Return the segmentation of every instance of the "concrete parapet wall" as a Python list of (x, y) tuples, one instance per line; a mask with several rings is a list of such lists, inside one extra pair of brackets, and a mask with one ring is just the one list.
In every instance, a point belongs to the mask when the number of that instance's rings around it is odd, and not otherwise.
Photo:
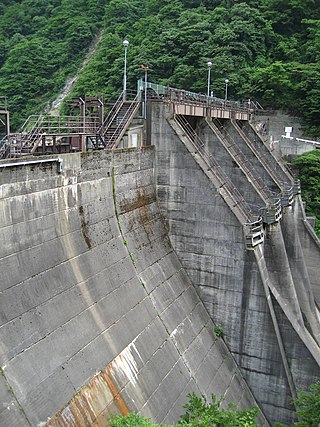
[[(223, 395), (226, 403), (232, 401), (244, 408), (252, 406), (255, 402), (224, 341), (215, 336), (213, 324), (191, 281), (172, 248), (156, 199), (154, 176), (154, 150), (150, 149), (105, 151), (92, 153), (63, 155), (62, 173), (58, 174), (54, 162), (29, 165), (0, 167), (0, 236), (1, 240), (0, 361), (2, 372), (0, 379), (0, 393), (2, 405), (0, 412), (0, 425), (13, 427), (46, 425), (51, 426), (105, 426), (111, 414), (136, 411), (158, 422), (175, 422), (181, 413), (188, 392)], [(242, 239), (241, 229), (229, 213), (234, 232), (234, 239), (228, 250), (235, 251), (234, 244)], [(269, 425), (262, 414), (259, 424)], [(177, 199), (182, 189), (177, 185)], [(221, 269), (221, 281), (226, 276)]]

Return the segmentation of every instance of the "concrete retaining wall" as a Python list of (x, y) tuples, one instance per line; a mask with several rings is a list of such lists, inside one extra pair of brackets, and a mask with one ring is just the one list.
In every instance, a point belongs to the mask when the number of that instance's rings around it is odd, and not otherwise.
[[(105, 426), (112, 413), (136, 411), (157, 421), (169, 423), (177, 421), (188, 392), (225, 395), (225, 404), (232, 400), (243, 408), (252, 406), (255, 402), (223, 340), (215, 335), (214, 326), (187, 273), (191, 272), (185, 259), (186, 273), (172, 247), (157, 204), (154, 177), (154, 153), (151, 149), (64, 155), (62, 173), (58, 175), (55, 163), (0, 167), (0, 262), (1, 268), (0, 331), (0, 361), (2, 369), (0, 379), (0, 425), (13, 427), (30, 426)], [(237, 273), (243, 271), (245, 254), (239, 245), (242, 240), (240, 228), (224, 206), (225, 217), (229, 219), (234, 238), (229, 242), (230, 233), (226, 237), (226, 252), (239, 253), (238, 261), (221, 255), (215, 258), (215, 268), (220, 270), (221, 282), (231, 289), (233, 281), (227, 281), (227, 271), (238, 265)], [(169, 197), (168, 203), (179, 201), (185, 193), (180, 181)], [(221, 223), (221, 238), (226, 227), (217, 216), (222, 213), (218, 208), (216, 221)], [(232, 322), (236, 336), (239, 322), (233, 317)], [(210, 269), (212, 255), (203, 258)], [(195, 222), (185, 223), (193, 232)], [(232, 293), (237, 301), (240, 296), (238, 290)], [(268, 425), (261, 414), (260, 425)], [(213, 243), (202, 240), (203, 246)], [(184, 161), (179, 155), (174, 161)], [(160, 180), (167, 179), (160, 173)]]

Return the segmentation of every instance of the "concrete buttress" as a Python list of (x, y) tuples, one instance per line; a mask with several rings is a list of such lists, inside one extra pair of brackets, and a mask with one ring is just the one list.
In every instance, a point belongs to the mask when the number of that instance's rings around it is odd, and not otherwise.
[[(171, 242), (183, 266), (198, 292), (213, 321), (223, 329), (225, 341), (238, 364), (243, 375), (270, 422), (294, 423), (295, 417), (291, 401), (298, 389), (305, 389), (320, 379), (319, 314), (319, 280), (320, 250), (319, 241), (307, 223), (301, 205), (300, 195), (293, 192), (294, 180), (287, 170), (275, 158), (248, 121), (206, 118), (204, 114), (189, 113), (182, 118), (176, 112), (180, 110), (174, 105), (154, 102), (152, 111), (153, 117), (152, 141), (156, 148), (157, 192), (161, 211), (164, 217)], [(269, 208), (272, 195), (281, 199), (281, 215), (275, 216), (273, 221), (266, 216), (263, 220), (263, 237), (255, 247), (248, 247), (244, 224), (246, 219), (264, 212)], [(206, 159), (211, 159), (216, 172), (209, 168)], [(221, 184), (223, 176), (228, 186)], [(179, 125), (187, 122), (185, 127)]]

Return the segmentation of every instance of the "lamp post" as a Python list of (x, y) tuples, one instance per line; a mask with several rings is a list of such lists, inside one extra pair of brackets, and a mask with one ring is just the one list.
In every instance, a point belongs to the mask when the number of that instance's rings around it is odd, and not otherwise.
[(211, 96), (210, 95), (210, 82), (211, 72), (212, 62), (210, 61), (207, 62), (208, 70), (208, 75), (207, 92), (207, 97)]
[(129, 44), (128, 40), (124, 40), (122, 44), (123, 44), (124, 50), (124, 69), (123, 86), (123, 100), (127, 99), (126, 98), (126, 86), (127, 62), (127, 49)]
[(144, 117), (146, 120), (147, 112), (147, 74), (149, 67), (143, 64), (141, 64), (141, 67), (144, 71), (144, 105)]
[(145, 120), (147, 117), (147, 76), (148, 68), (150, 67), (146, 66), (144, 70), (145, 72), (145, 94), (144, 92), (145, 98)]
[(225, 104), (226, 104), (228, 97), (228, 85), (229, 81), (226, 77), (225, 82)]

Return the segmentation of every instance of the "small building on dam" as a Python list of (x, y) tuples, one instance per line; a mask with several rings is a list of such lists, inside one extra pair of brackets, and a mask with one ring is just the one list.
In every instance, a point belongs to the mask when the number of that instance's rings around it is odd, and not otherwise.
[(70, 106), (77, 111), (70, 117), (41, 117), (17, 134), (8, 134), (0, 149), (0, 261), (1, 265), (0, 296), (0, 427), (62, 427), (107, 426), (111, 415), (136, 412), (158, 423), (173, 424), (177, 422), (190, 393), (223, 399), (223, 407), (232, 401), (241, 409), (259, 406), (258, 424), (272, 427), (276, 422), (293, 423), (295, 416), (292, 401), (298, 391), (320, 380), (320, 243), (304, 213), (299, 184), (272, 152), (251, 124), (254, 107), (149, 84), (147, 93), (143, 85), (133, 99), (123, 93), (106, 115), (101, 101), (91, 98), (76, 101)]

